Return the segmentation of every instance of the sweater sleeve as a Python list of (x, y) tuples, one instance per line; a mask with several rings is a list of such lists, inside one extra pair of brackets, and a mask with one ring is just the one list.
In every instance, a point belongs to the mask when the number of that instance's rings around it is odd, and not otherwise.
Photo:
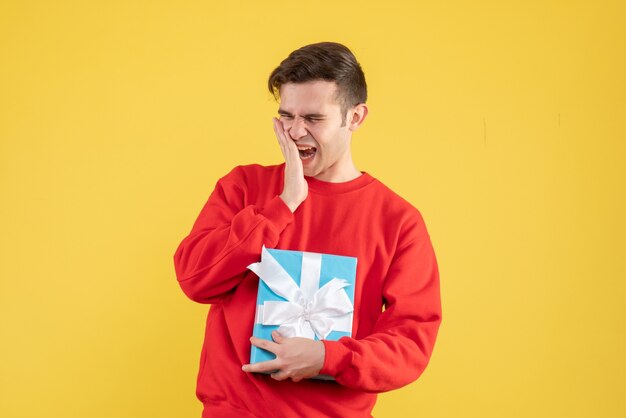
[(415, 233), (408, 234), (409, 238), (396, 252), (384, 282), (383, 291), (385, 307), (369, 336), (359, 340), (345, 336), (338, 341), (324, 341), (326, 352), (324, 364), (320, 374), (332, 375), (337, 382), (345, 386), (369, 392), (383, 392), (399, 388), (417, 379), (424, 372), (432, 353), (442, 317), (441, 312), (439, 273), (436, 258), (427, 230), (420, 215), (420, 221), (415, 228)]
[(293, 219), (293, 214), (279, 196), (275, 196), (262, 207), (254, 204), (245, 205), (245, 183), (237, 167), (227, 175), (220, 179), (200, 213), (189, 234), (182, 240), (174, 254), (174, 263), (177, 279), (184, 293), (191, 299), (200, 303), (215, 303), (226, 293), (235, 288), (242, 280), (248, 264), (258, 261), (263, 243), (267, 247), (275, 247), (281, 233)]

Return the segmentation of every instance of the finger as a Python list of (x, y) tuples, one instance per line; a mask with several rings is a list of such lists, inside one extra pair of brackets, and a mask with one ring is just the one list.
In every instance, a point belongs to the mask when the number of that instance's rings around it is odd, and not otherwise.
[(284, 128), (284, 126), (281, 120), (274, 118), (275, 124), (275, 131), (277, 132), (277, 136), (278, 136), (287, 144), (293, 144), (296, 149), (294, 140), (293, 139), (290, 135), (289, 130)]
[(292, 381), (297, 383), (298, 382), (299, 382), (304, 379), (301, 377), (292, 377)]
[(279, 132), (284, 132), (285, 130), (283, 122), (281, 119), (274, 117), (273, 119), (275, 126)]
[(281, 143), (281, 133), (278, 126), (279, 122), (277, 118), (273, 117), (275, 118), (272, 118), (273, 124), (273, 128), (277, 138)]
[(273, 125), (275, 133), (279, 142), (282, 143), (286, 144), (287, 142), (288, 137), (286, 132), (282, 124), (278, 119), (274, 118), (273, 119)]
[(272, 373), (271, 376), (274, 379), (280, 381), (282, 381), (289, 378), (289, 373), (285, 371), (277, 371), (279, 372)]
[(273, 354), (277, 354), (278, 348), (279, 348), (277, 344), (272, 341), (255, 337), (254, 336), (250, 338), (250, 340), (251, 344), (259, 348), (272, 352)]
[(297, 167), (298, 162), (301, 164), (299, 153), (297, 146), (295, 142), (291, 137), (288, 130), (284, 129), (283, 122), (276, 118), (273, 118), (273, 127), (284, 157), (288, 167)]
[(281, 149), (282, 154), (286, 161), (291, 159), (291, 151), (289, 147), (289, 142), (294, 142), (289, 140), (285, 131), (283, 128), (282, 123), (277, 119), (273, 117), (273, 126), (275, 134)]
[(271, 334), (274, 341), (279, 344), (283, 343), (286, 339), (284, 336), (277, 331), (275, 330)]
[(283, 131), (287, 130), (285, 128), (285, 126), (282, 119), (280, 118), (276, 118), (276, 120), (278, 124), (283, 130)]
[(276, 359), (252, 364), (247, 364), (242, 366), (242, 370), (245, 372), (266, 373), (266, 372), (275, 373), (279, 370), (279, 363)]
[(280, 132), (284, 134), (285, 139), (289, 139), (290, 137), (288, 129), (286, 129), (284, 124), (282, 120), (278, 118), (274, 118), (276, 122), (277, 127), (279, 131)]

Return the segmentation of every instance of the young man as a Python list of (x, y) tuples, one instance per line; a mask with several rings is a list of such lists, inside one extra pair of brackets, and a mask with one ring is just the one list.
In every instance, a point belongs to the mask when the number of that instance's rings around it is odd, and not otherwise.
[[(219, 180), (188, 236), (184, 238), (174, 255), (176, 274), (184, 293), (196, 302), (213, 304), (208, 315), (197, 383), (197, 395), (204, 405), (203, 417), (370, 417), (378, 393), (398, 388), (418, 379), (429, 362), (441, 320), (441, 309), (438, 266), (425, 223), (419, 211), (366, 172), (358, 171), (351, 157), (351, 137), (368, 115), (365, 77), (353, 54), (344, 45), (328, 42), (309, 45), (292, 52), (269, 76), (269, 89), (279, 101), (279, 118), (273, 120), (275, 134), (286, 162), (276, 166), (240, 165)], [(335, 341), (317, 341), (299, 337), (287, 338), (274, 331), (273, 342), (252, 337), (259, 278), (246, 267), (260, 260), (262, 247), (341, 255), (358, 258), (352, 336)], [(274, 360), (249, 365), (251, 344), (276, 354)], [(308, 379), (319, 374), (333, 376), (334, 381)]]

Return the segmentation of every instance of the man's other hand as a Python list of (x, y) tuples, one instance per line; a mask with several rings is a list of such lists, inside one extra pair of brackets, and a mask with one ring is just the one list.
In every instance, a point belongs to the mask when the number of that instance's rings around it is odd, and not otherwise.
[(303, 167), (297, 147), (295, 143), (289, 134), (284, 128), (282, 122), (276, 118), (273, 118), (273, 122), (274, 130), (286, 163), (284, 175), (284, 186), (283, 191), (280, 196), (293, 213), (297, 208), (306, 198), (308, 194), (308, 185), (304, 177)]
[(271, 372), (271, 377), (279, 381), (291, 378), (294, 382), (298, 382), (303, 379), (317, 376), (323, 365), (325, 357), (325, 348), (323, 342), (299, 337), (287, 338), (280, 335), (277, 331), (273, 331), (272, 336), (274, 342), (268, 340), (252, 337), (250, 340), (253, 345), (271, 352), (276, 355), (276, 359), (259, 363), (244, 365), (241, 369), (246, 372)]

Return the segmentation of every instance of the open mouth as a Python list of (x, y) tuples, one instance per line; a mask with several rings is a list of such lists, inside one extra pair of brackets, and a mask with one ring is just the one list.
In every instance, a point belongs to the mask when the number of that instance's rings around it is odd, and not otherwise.
[(302, 160), (306, 160), (311, 158), (315, 155), (317, 150), (315, 147), (305, 146), (299, 146), (298, 149), (300, 157)]

